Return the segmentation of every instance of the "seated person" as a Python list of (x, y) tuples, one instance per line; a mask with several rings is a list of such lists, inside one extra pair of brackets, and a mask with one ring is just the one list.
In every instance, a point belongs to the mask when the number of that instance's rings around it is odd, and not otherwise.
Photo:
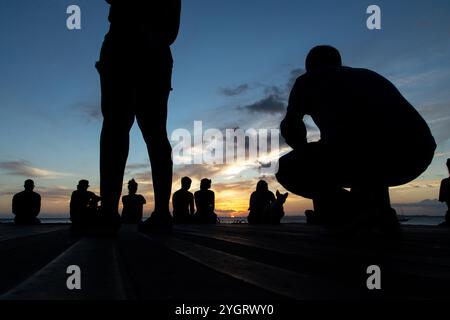
[(95, 224), (98, 218), (97, 210), (100, 199), (95, 193), (88, 191), (89, 185), (89, 180), (80, 180), (77, 186), (77, 190), (72, 193), (70, 204), (70, 218), (72, 222), (72, 226), (76, 228), (81, 227), (91, 226)]
[[(439, 197), (439, 201), (441, 202), (445, 202), (447, 206), (448, 209), (445, 218), (445, 223), (443, 224), (450, 225), (450, 177), (442, 180), (440, 187)], [(447, 159), (446, 165), (450, 175), (450, 159)]]
[(256, 190), (251, 195), (250, 199), (249, 214), (247, 219), (249, 224), (259, 224), (266, 223), (265, 218), (265, 213), (275, 200), (274, 194), (268, 189), (268, 185), (266, 181), (260, 180), (257, 184)]
[(123, 208), (122, 213), (122, 223), (127, 224), (137, 224), (142, 221), (143, 213), (143, 207), (146, 202), (145, 198), (142, 195), (136, 194), (138, 189), (138, 185), (134, 179), (133, 179), (128, 182), (128, 186), (129, 194), (122, 197)]
[(40, 220), (36, 217), (39, 215), (41, 206), (41, 198), (39, 194), (33, 191), (35, 186), (33, 180), (29, 179), (24, 182), (24, 191), (18, 193), (13, 196), (12, 205), (12, 211), (15, 216), (14, 221), (16, 225), (27, 225), (40, 224)]
[(191, 186), (192, 180), (188, 177), (183, 177), (181, 180), (181, 189), (175, 192), (172, 197), (173, 211), (174, 223), (182, 224), (183, 223), (188, 223), (192, 222), (192, 218), (194, 214), (194, 196), (189, 190)]
[(214, 211), (215, 209), (215, 195), (213, 191), (209, 190), (211, 187), (211, 180), (205, 178), (201, 180), (200, 189), (199, 191), (195, 192), (195, 203), (197, 210), (195, 217), (196, 221), (199, 223), (209, 224), (213, 224), (217, 222), (217, 216)]
[[(352, 223), (357, 221), (379, 226), (388, 233), (399, 234), (399, 225), (395, 212), (390, 206), (389, 187), (405, 184), (415, 179), (427, 169), (433, 157), (436, 144), (427, 124), (417, 111), (401, 94), (392, 83), (380, 75), (370, 70), (342, 66), (340, 53), (335, 48), (328, 46), (318, 46), (311, 50), (306, 59), (306, 73), (297, 79), (291, 92), (286, 115), (280, 126), (282, 136), (294, 150), (280, 158), (277, 179), (286, 189), (296, 194), (313, 200), (314, 208), (327, 223), (335, 224), (348, 215)], [(303, 119), (305, 115), (310, 115), (320, 131), (320, 141), (307, 144), (307, 131)], [(351, 188), (351, 192), (347, 192), (345, 188)]]

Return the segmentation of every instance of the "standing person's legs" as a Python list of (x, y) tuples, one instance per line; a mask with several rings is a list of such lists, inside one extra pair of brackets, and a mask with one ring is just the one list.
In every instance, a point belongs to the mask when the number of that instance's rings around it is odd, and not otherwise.
[(172, 172), (173, 168), (172, 159), (172, 149), (167, 134), (167, 112), (170, 89), (165, 87), (160, 88), (156, 87), (151, 87), (144, 90), (140, 88), (137, 93), (137, 108), (136, 117), (147, 147), (149, 157), (151, 162), (154, 193), (155, 209), (154, 214), (170, 217), (169, 205), (172, 185)]
[(112, 70), (100, 72), (102, 97), (101, 104), (103, 119), (103, 123), (100, 141), (100, 192), (102, 204), (102, 213), (109, 215), (117, 215), (120, 198), (122, 190), (123, 179), (129, 148), (129, 133), (134, 121), (134, 113), (132, 103), (132, 91), (127, 78), (122, 73)]

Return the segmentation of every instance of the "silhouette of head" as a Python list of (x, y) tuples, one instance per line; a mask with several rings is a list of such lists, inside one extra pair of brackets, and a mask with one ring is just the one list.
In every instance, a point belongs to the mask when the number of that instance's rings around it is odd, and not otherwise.
[(446, 165), (450, 174), (450, 157), (448, 160), (447, 158)]
[(183, 177), (181, 180), (181, 185), (182, 189), (187, 190), (189, 190), (191, 186), (192, 180), (188, 177)]
[(306, 58), (305, 65), (307, 71), (311, 71), (318, 70), (323, 68), (338, 67), (342, 66), (342, 62), (340, 53), (337, 49), (331, 46), (325, 45), (320, 45), (322, 46), (317, 46), (311, 49)]
[(128, 183), (128, 189), (130, 194), (135, 194), (137, 192), (138, 188), (138, 183), (133, 179), (131, 179)]
[(268, 191), (268, 185), (266, 181), (262, 180), (261, 180), (259, 181), (258, 182), (256, 187), (256, 191), (261, 192)]
[(24, 187), (26, 191), (33, 191), (34, 189), (34, 181), (30, 179), (27, 179), (24, 183)]
[(207, 190), (211, 188), (211, 180), (206, 178), (205, 178), (201, 180), (200, 187), (201, 190)]
[(78, 182), (77, 189), (82, 191), (86, 191), (89, 187), (89, 181), (83, 179)]

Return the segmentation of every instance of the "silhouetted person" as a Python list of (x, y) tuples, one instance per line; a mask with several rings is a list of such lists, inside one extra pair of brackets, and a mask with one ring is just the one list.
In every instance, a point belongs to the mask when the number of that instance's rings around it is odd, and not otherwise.
[(105, 217), (111, 217), (114, 221), (118, 214), (118, 206), (121, 193), (124, 171), (129, 150), (129, 132), (136, 118), (146, 143), (152, 167), (155, 207), (152, 217), (146, 224), (170, 226), (171, 218), (169, 207), (172, 179), (172, 170), (171, 149), (166, 130), (168, 97), (171, 90), (171, 76), (173, 62), (170, 47), (177, 37), (180, 22), (181, 0), (156, 0), (152, 1), (140, 0), (121, 1), (117, 0), (106, 0), (111, 5), (109, 15), (110, 29), (104, 40), (99, 61), (96, 66), (99, 72), (101, 81), (103, 124), (100, 145), (100, 171), (102, 206), (102, 212)]
[(208, 223), (213, 224), (217, 222), (217, 216), (214, 211), (215, 209), (215, 195), (213, 191), (209, 190), (211, 187), (211, 180), (205, 178), (201, 180), (200, 189), (199, 191), (195, 192), (195, 203), (197, 211), (196, 212), (196, 221), (199, 223)]
[(129, 194), (122, 197), (123, 208), (122, 215), (122, 223), (127, 224), (137, 224), (142, 221), (143, 213), (143, 207), (146, 202), (145, 198), (141, 194), (136, 194), (138, 189), (138, 185), (134, 179), (133, 179), (128, 182), (128, 186)]
[(15, 216), (14, 222), (18, 225), (28, 225), (39, 224), (40, 220), (36, 217), (39, 215), (41, 207), (41, 196), (37, 193), (33, 191), (35, 186), (33, 180), (29, 179), (24, 182), (24, 191), (18, 193), (13, 196), (12, 205), (12, 211)]
[(256, 190), (251, 194), (250, 201), (249, 210), (249, 214), (247, 219), (249, 224), (258, 224), (267, 223), (265, 216), (265, 212), (275, 200), (274, 194), (268, 189), (268, 185), (266, 181), (260, 180), (257, 184)]
[[(298, 78), (291, 92), (286, 115), (280, 126), (282, 136), (294, 150), (280, 159), (277, 179), (286, 189), (296, 194), (313, 200), (314, 207), (328, 223), (333, 223), (347, 214), (364, 212), (363, 217), (374, 216), (385, 231), (395, 234), (400, 230), (395, 212), (390, 206), (388, 187), (401, 185), (411, 181), (424, 172), (431, 162), (436, 145), (426, 122), (414, 108), (401, 94), (391, 82), (373, 71), (342, 66), (340, 54), (335, 48), (328, 46), (320, 46), (312, 49), (306, 59), (306, 73)], [(306, 115), (310, 115), (320, 131), (320, 141), (307, 144), (307, 130), (302, 118)], [(345, 191), (344, 187), (351, 188), (351, 194)]]
[(195, 211), (194, 204), (194, 196), (189, 190), (191, 186), (192, 180), (188, 177), (183, 177), (181, 180), (181, 189), (175, 192), (172, 197), (173, 211), (174, 222), (179, 224), (188, 223), (192, 222)]
[(98, 218), (98, 203), (101, 199), (94, 192), (88, 191), (89, 185), (89, 180), (80, 180), (77, 186), (77, 190), (73, 191), (71, 196), (70, 207), (70, 217), (72, 225), (75, 229), (82, 228), (90, 226), (94, 226), (97, 222)]
[[(445, 202), (447, 206), (447, 212), (445, 218), (445, 223), (446, 225), (450, 225), (450, 177), (442, 180), (441, 182), (439, 196), (439, 201), (441, 202)], [(450, 159), (447, 159), (446, 165), (450, 175)]]

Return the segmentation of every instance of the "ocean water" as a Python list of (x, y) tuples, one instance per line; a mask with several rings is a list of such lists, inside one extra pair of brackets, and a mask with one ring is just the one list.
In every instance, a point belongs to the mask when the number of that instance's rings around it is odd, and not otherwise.
[[(436, 226), (444, 221), (444, 216), (419, 216), (403, 215), (400, 216), (401, 224), (408, 225), (417, 225)], [(220, 222), (224, 224), (236, 224), (247, 223), (246, 217), (220, 217)], [(282, 219), (281, 223), (306, 223), (306, 216), (286, 216)], [(41, 218), (41, 223), (56, 224), (66, 224), (70, 222), (69, 218)], [(0, 218), (0, 223), (13, 223), (13, 218)]]

